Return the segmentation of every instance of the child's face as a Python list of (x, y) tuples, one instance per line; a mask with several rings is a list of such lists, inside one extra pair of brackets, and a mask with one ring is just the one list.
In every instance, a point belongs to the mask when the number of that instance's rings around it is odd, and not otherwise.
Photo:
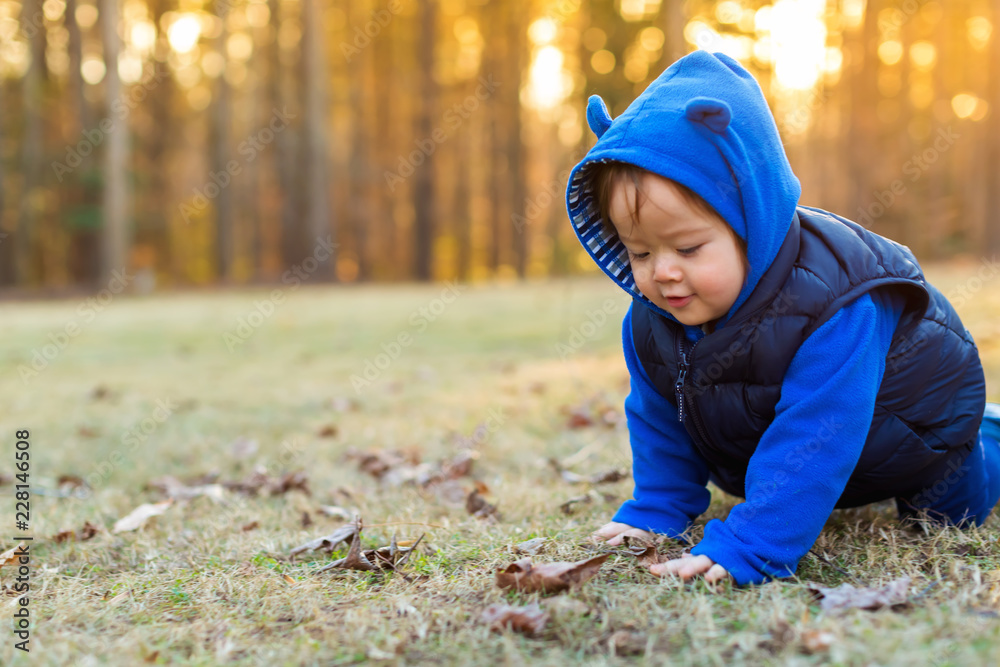
[(699, 326), (724, 316), (738, 297), (746, 276), (743, 252), (727, 223), (717, 216), (691, 207), (672, 181), (646, 171), (639, 179), (643, 196), (637, 222), (633, 218), (636, 188), (631, 179), (623, 178), (612, 190), (609, 206), (611, 220), (628, 251), (634, 278), (640, 292), (685, 325)]

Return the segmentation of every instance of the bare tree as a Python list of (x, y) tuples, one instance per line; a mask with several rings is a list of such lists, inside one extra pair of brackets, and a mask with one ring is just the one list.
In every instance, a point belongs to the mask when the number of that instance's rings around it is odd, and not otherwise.
[[(102, 280), (109, 280), (113, 271), (123, 268), (127, 265), (129, 230), (128, 212), (129, 208), (126, 175), (127, 146), (128, 136), (127, 119), (121, 119), (122, 126), (107, 134), (104, 161), (104, 173), (102, 267)], [(106, 71), (105, 78), (105, 101), (109, 111), (121, 95), (121, 83), (118, 71), (118, 57), (121, 46), (121, 40), (117, 29), (121, 14), (118, 0), (100, 0), (100, 18)]]
[[(434, 221), (436, 210), (434, 175), (434, 162), (432, 156), (426, 154), (424, 162), (414, 174), (414, 277), (418, 280), (431, 280), (433, 267), (433, 237), (435, 232)], [(420, 29), (417, 44), (418, 75), (420, 82), (420, 103), (417, 115), (416, 134), (419, 139), (429, 141), (433, 131), (433, 116), (437, 106), (437, 86), (433, 79), (434, 49), (436, 36), (437, 4), (435, 0), (426, 0), (420, 3), (419, 17)]]
[[(230, 103), (231, 92), (229, 84), (224, 74), (217, 78), (215, 95), (211, 111), (212, 140), (211, 145), (211, 171), (215, 174), (227, 174), (227, 180), (216, 184), (220, 190), (214, 201), (216, 217), (215, 221), (216, 237), (215, 253), (217, 274), (221, 280), (228, 280), (232, 278), (234, 255), (233, 202), (231, 185), (226, 167), (229, 158), (230, 144), (228, 133), (231, 124)], [(226, 44), (229, 34), (227, 27), (226, 14), (230, 6), (230, 0), (216, 0), (216, 12), (221, 18), (222, 28), (218, 37), (216, 47), (222, 54), (226, 54)]]
[[(326, 42), (322, 34), (322, 24), (318, 0), (303, 0), (303, 44), (305, 99), (305, 123), (307, 178), (306, 224), (310, 237), (310, 248), (319, 239), (333, 236), (333, 230), (328, 192), (330, 185), (328, 177), (329, 167), (329, 150), (326, 128), (328, 120), (327, 73), (325, 52), (323, 46)], [(332, 279), (334, 262), (332, 257), (320, 263), (316, 278), (322, 280)]]

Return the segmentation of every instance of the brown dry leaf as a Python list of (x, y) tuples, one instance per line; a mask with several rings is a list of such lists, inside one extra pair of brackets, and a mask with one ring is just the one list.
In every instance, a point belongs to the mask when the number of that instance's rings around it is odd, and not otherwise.
[(100, 400), (106, 398), (110, 396), (110, 391), (107, 387), (102, 385), (98, 385), (92, 390), (91, 394), (91, 398), (95, 400)]
[(318, 538), (297, 547), (289, 552), (289, 559), (292, 560), (299, 554), (306, 551), (314, 551), (318, 549), (322, 549), (329, 553), (333, 551), (337, 545), (353, 538), (359, 531), (359, 527), (358, 523), (352, 523), (341, 527), (329, 535)]
[(497, 507), (487, 502), (480, 494), (478, 488), (469, 493), (466, 499), (466, 511), (477, 518), (491, 518), (498, 519)]
[(68, 474), (62, 474), (57, 479), (57, 487), (61, 490), (72, 490), (78, 488), (88, 488), (87, 484), (80, 476)]
[(556, 593), (584, 583), (593, 577), (611, 554), (606, 553), (586, 560), (571, 563), (561, 562), (533, 565), (530, 557), (523, 558), (504, 569), (496, 571), (496, 583), (502, 589), (514, 588), (522, 592), (531, 592)]
[(296, 582), (292, 577), (287, 574), (283, 574), (283, 580), (290, 585), (294, 585), (297, 583)]
[(535, 555), (540, 551), (547, 539), (543, 537), (538, 537), (520, 543), (514, 546), (514, 550), (516, 553), (530, 556)]
[(574, 411), (570, 415), (565, 426), (570, 429), (578, 429), (592, 426), (594, 422), (586, 413), (578, 411)]
[(317, 437), (328, 438), (332, 438), (338, 436), (338, 428), (334, 425), (326, 425), (320, 429), (317, 433)]
[(506, 628), (530, 636), (536, 636), (542, 633), (549, 619), (549, 613), (541, 609), (537, 603), (526, 606), (513, 606), (497, 603), (489, 606), (482, 613), (480, 617), (481, 622), (489, 625), (492, 631), (501, 632)]
[(301, 527), (306, 528), (312, 525), (313, 523), (312, 519), (310, 515), (307, 511), (303, 511), (301, 519)]
[(880, 588), (856, 588), (849, 584), (843, 584), (836, 588), (828, 588), (813, 584), (809, 585), (808, 589), (820, 603), (821, 608), (825, 611), (839, 612), (852, 608), (875, 610), (888, 606), (892, 607), (906, 602), (911, 581), (909, 577), (902, 577), (888, 583)]
[(308, 483), (308, 477), (304, 471), (299, 471), (287, 473), (275, 478), (270, 477), (263, 466), (258, 466), (241, 482), (223, 482), (222, 487), (248, 495), (255, 496), (265, 491), (271, 496), (284, 494), (292, 490), (298, 490), (307, 495), (311, 495)]
[(257, 529), (259, 526), (259, 522), (255, 520), (242, 526), (241, 529), (242, 532), (248, 532)]
[(61, 531), (52, 537), (53, 540), (58, 543), (70, 540), (83, 541), (91, 539), (99, 532), (99, 528), (95, 526), (87, 520), (84, 525), (78, 532), (71, 529)]
[(118, 520), (114, 525), (112, 529), (112, 533), (118, 533), (132, 531), (142, 527), (150, 518), (162, 514), (173, 505), (175, 499), (169, 498), (167, 500), (152, 504), (148, 503), (141, 505), (126, 516)]
[(27, 555), (27, 547), (26, 543), (21, 543), (1, 554), (0, 555), (0, 568), (13, 563), (16, 562), (19, 557), (23, 555)]
[(641, 565), (646, 566), (666, 562), (670, 557), (658, 552), (656, 543), (639, 537), (631, 536), (623, 536), (623, 543), (631, 555), (635, 556)]
[(808, 630), (803, 632), (801, 637), (803, 649), (810, 654), (828, 651), (837, 637), (832, 632), (823, 630)]
[(100, 433), (97, 429), (85, 425), (78, 426), (77, 433), (82, 437), (90, 438), (94, 438), (99, 437)]
[(563, 513), (568, 515), (573, 513), (577, 504), (587, 504), (597, 501), (612, 502), (617, 499), (616, 495), (600, 492), (595, 489), (592, 489), (585, 494), (574, 497), (561, 504), (559, 508)]
[(629, 477), (629, 470), (626, 468), (619, 468), (611, 469), (593, 474), (588, 476), (575, 473), (569, 470), (558, 460), (554, 458), (549, 458), (548, 462), (565, 482), (572, 484), (590, 484), (594, 485), (601, 484), (618, 482)]
[(645, 652), (647, 641), (646, 636), (638, 632), (623, 629), (614, 632), (609, 638), (607, 643), (610, 654), (620, 656), (636, 655)]

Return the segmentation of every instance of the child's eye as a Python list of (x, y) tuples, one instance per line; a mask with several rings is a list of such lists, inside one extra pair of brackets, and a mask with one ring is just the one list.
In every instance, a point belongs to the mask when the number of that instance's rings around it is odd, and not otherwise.
[(689, 256), (694, 254), (701, 246), (701, 245), (690, 247), (691, 248), (678, 249), (678, 253), (685, 256)]
[(649, 253), (644, 253), (636, 254), (628, 251), (629, 256), (631, 260), (639, 260), (643, 259), (647, 257)]

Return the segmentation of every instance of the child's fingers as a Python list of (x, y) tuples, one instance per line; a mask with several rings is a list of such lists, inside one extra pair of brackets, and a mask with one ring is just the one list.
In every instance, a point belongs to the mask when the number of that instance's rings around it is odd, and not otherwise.
[(704, 577), (705, 580), (711, 583), (727, 579), (730, 576), (727, 570), (722, 566), (718, 564), (713, 564)]
[(679, 576), (683, 579), (688, 579), (699, 574), (709, 571), (715, 564), (711, 559), (704, 555), (694, 556), (689, 555), (684, 557), (670, 560), (665, 563), (651, 566), (650, 571), (654, 574), (660, 575), (665, 574), (671, 574)]
[(606, 543), (610, 546), (617, 546), (623, 544), (623, 538), (627, 536), (632, 537), (637, 537), (647, 539), (652, 539), (652, 534), (641, 529), (630, 528), (620, 533)]
[(617, 535), (632, 528), (630, 525), (616, 522), (611, 522), (606, 524), (593, 533), (591, 536), (597, 539), (606, 539)]

